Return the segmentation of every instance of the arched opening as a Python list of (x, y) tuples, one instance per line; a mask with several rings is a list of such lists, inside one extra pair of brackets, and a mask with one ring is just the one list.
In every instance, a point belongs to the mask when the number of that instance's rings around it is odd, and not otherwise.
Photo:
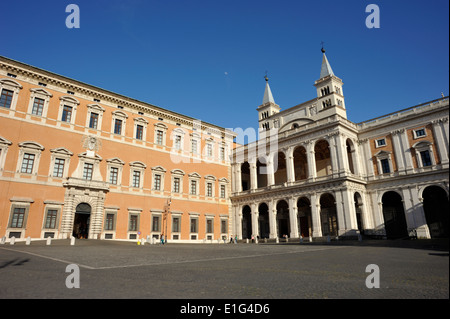
[(322, 195), (320, 199), (320, 212), (322, 232), (323, 236), (338, 236), (338, 226), (336, 206), (335, 200), (333, 195), (327, 193)]
[(258, 159), (257, 162), (257, 187), (259, 188), (266, 187), (268, 183), (267, 176), (267, 163), (264, 157), (262, 160)]
[(248, 162), (244, 162), (241, 166), (241, 175), (242, 191), (245, 191), (250, 189), (250, 166)]
[(355, 174), (354, 164), (355, 160), (355, 149), (353, 143), (350, 139), (347, 139), (346, 142), (346, 146), (348, 162), (349, 169), (352, 174)]
[(307, 155), (306, 150), (304, 147), (300, 146), (300, 147), (295, 148), (293, 154), (294, 165), (294, 169), (295, 181), (307, 179), (308, 175), (308, 170)]
[(449, 202), (447, 194), (444, 189), (438, 186), (427, 186), (423, 192), (423, 205), (426, 219), (430, 234), (432, 238), (443, 238), (449, 237)]
[(407, 226), (403, 204), (401, 196), (397, 193), (393, 191), (390, 191), (383, 194), (382, 200), (383, 214), (385, 227), (387, 238), (392, 239), (404, 238), (408, 236)]
[(363, 224), (362, 220), (363, 208), (363, 203), (361, 195), (357, 192), (356, 191), (354, 195), (355, 213), (356, 211), (357, 226), (360, 233), (363, 233)]
[(311, 209), (311, 205), (309, 199), (305, 197), (301, 197), (303, 198), (298, 199), (297, 204), (298, 212), (298, 216), (299, 232), (302, 237), (308, 237), (312, 235), (312, 226)]
[(274, 183), (277, 184), (281, 184), (287, 182), (287, 181), (286, 158), (284, 153), (282, 152), (278, 152), (274, 157), (274, 163), (273, 161), (274, 171)]
[(75, 216), (74, 221), (73, 231), (72, 235), (76, 238), (81, 239), (87, 239), (89, 235), (89, 230), (91, 211), (91, 207), (89, 204), (85, 203), (80, 203), (76, 208)]
[(250, 239), (252, 234), (252, 227), (251, 208), (247, 205), (243, 207), (242, 214), (242, 238), (245, 239)]
[(327, 176), (332, 174), (331, 157), (330, 153), (329, 144), (328, 142), (324, 140), (319, 140), (321, 141), (317, 142), (314, 149), (315, 153), (316, 169), (317, 177)]
[(260, 238), (269, 238), (270, 233), (269, 214), (269, 209), (266, 203), (261, 203), (258, 208), (259, 214), (259, 234)]
[(277, 217), (276, 215), (277, 225), (278, 237), (289, 237), (290, 232), (289, 211), (289, 207), (288, 203), (284, 200), (280, 200), (277, 204)]

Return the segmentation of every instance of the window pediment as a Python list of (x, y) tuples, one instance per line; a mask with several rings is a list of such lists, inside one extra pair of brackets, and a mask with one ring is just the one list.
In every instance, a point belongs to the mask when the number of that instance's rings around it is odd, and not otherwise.
[(152, 170), (154, 171), (161, 172), (165, 173), (166, 172), (166, 168), (165, 170), (164, 168), (160, 166), (155, 166), (157, 167), (153, 167)]
[(136, 168), (141, 168), (145, 169), (146, 167), (146, 166), (143, 162), (137, 161), (132, 161), (134, 162), (130, 162), (129, 165)]
[(48, 97), (52, 97), (53, 95), (49, 92), (46, 90), (42, 88), (32, 88), (29, 90), (33, 93), (47, 96)]
[(19, 143), (19, 147), (43, 151), (44, 149), (44, 147), (40, 144), (35, 142), (29, 141), (25, 142)]
[(68, 156), (72, 156), (73, 154), (73, 152), (72, 152), (67, 149), (63, 147), (59, 148), (51, 149), (50, 151), (51, 153), (64, 155)]
[(170, 172), (175, 175), (179, 175), (184, 176), (185, 174), (185, 172), (179, 169), (175, 169)]

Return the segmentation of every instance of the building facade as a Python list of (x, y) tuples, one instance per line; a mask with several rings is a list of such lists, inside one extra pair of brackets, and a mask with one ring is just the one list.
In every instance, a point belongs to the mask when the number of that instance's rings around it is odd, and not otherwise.
[(320, 77), (315, 83), (317, 98), (283, 110), (276, 104), (267, 79), (262, 105), (257, 108), (260, 133), (258, 141), (237, 147), (233, 140), (237, 135), (232, 131), (19, 62), (0, 56), (0, 237), (21, 239), (70, 238), (133, 240), (164, 237), (173, 242), (216, 242), (236, 236), (240, 238), (356, 237), (361, 234), (381, 238), (427, 238), (448, 237), (449, 231), (449, 98), (445, 97), (360, 123), (354, 123), (347, 119), (342, 80), (335, 75), (324, 51)]
[(231, 222), (230, 217), (231, 168), (228, 160), (234, 135), (223, 128), (120, 95), (0, 56), (0, 237), (23, 239), (28, 237), (43, 239), (48, 237), (59, 238), (124, 239), (159, 238), (164, 234), (169, 241), (188, 242), (218, 241), (229, 236)]
[(406, 238), (411, 237), (426, 238), (449, 237), (449, 98), (445, 97), (360, 123), (353, 123), (347, 119), (342, 80), (335, 75), (323, 49), (323, 59), (319, 80), (314, 82), (318, 96), (311, 100), (284, 110), (276, 104), (267, 79), (263, 102), (258, 108), (260, 137), (256, 142), (236, 148), (233, 154), (232, 173), (232, 209), (233, 231), (239, 238), (324, 237), (355, 237), (361, 234), (381, 238)]

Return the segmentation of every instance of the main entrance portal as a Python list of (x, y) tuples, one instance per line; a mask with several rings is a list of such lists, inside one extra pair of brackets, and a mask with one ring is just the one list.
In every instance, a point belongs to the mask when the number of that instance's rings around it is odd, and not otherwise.
[(80, 203), (76, 208), (73, 230), (73, 235), (75, 238), (82, 239), (87, 239), (89, 234), (89, 229), (91, 213), (91, 207), (90, 205), (85, 203)]

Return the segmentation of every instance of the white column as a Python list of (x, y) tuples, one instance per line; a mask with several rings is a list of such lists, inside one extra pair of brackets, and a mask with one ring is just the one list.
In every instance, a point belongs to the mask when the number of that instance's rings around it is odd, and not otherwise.
[(274, 185), (275, 181), (274, 176), (274, 163), (273, 158), (274, 154), (272, 154), (268, 157), (267, 164), (267, 186), (269, 186)]
[(397, 165), (397, 170), (401, 173), (405, 171), (405, 165), (404, 163), (405, 161), (403, 149), (402, 149), (400, 144), (399, 135), (401, 132), (401, 130), (397, 130), (392, 132), (391, 133), (393, 144), (393, 148)]
[(449, 151), (448, 147), (449, 143), (448, 128), (448, 118), (433, 121), (432, 124), (433, 131), (435, 138), (435, 144), (437, 148), (438, 154), (442, 165), (449, 164), (449, 159), (448, 155)]
[(407, 133), (407, 131), (403, 129), (400, 133), (399, 136), (402, 146), (403, 144), (403, 149), (405, 160), (406, 170), (409, 171), (413, 170), (414, 166), (413, 167), (413, 162), (411, 152), (411, 147), (409, 144)]
[(269, 204), (269, 216), (270, 238), (275, 238), (279, 235), (277, 233), (276, 220), (276, 213), (277, 215), (276, 206), (273, 199), (271, 200)]
[(339, 162), (337, 157), (335, 137), (336, 133), (332, 133), (334, 134), (329, 134), (329, 138), (328, 140), (330, 153), (332, 169), (332, 174), (334, 175), (338, 174), (339, 170)]
[(235, 174), (236, 180), (235, 191), (238, 192), (242, 192), (242, 183), (241, 166), (242, 165), (241, 163), (237, 163), (236, 166)]
[(307, 160), (308, 174), (308, 178), (310, 181), (314, 181), (317, 175), (316, 169), (315, 154), (314, 148), (314, 144), (311, 140), (306, 146)]
[(257, 167), (256, 162), (254, 163), (249, 163), (250, 169), (250, 187), (253, 191), (254, 190), (258, 188), (257, 181)]
[(291, 183), (295, 181), (294, 162), (293, 152), (292, 151), (288, 151), (287, 154), (288, 154), (286, 157), (286, 163), (287, 179), (288, 183)]
[(427, 239), (431, 238), (427, 223), (426, 222), (423, 206), (420, 202), (418, 198), (418, 192), (416, 188), (408, 188), (410, 187), (402, 189), (404, 209), (405, 207), (405, 214), (407, 225), (408, 231), (415, 229), (418, 237)]
[(338, 167), (338, 172), (349, 172), (349, 168), (347, 151), (346, 150), (345, 137), (343, 134), (339, 133), (340, 134), (337, 134), (335, 139), (336, 141), (336, 148), (338, 161), (339, 169)]
[(259, 234), (259, 218), (258, 205), (256, 204), (252, 204), (251, 207), (252, 228), (252, 235), (256, 238)]
[(298, 209), (297, 207), (295, 198), (289, 198), (289, 210), (290, 230), (290, 237), (293, 238), (297, 238), (299, 237), (298, 226)]
[(321, 225), (320, 216), (320, 205), (318, 201), (318, 197), (316, 194), (312, 194), (311, 197), (311, 208), (312, 228), (312, 236), (315, 237), (322, 237)]

